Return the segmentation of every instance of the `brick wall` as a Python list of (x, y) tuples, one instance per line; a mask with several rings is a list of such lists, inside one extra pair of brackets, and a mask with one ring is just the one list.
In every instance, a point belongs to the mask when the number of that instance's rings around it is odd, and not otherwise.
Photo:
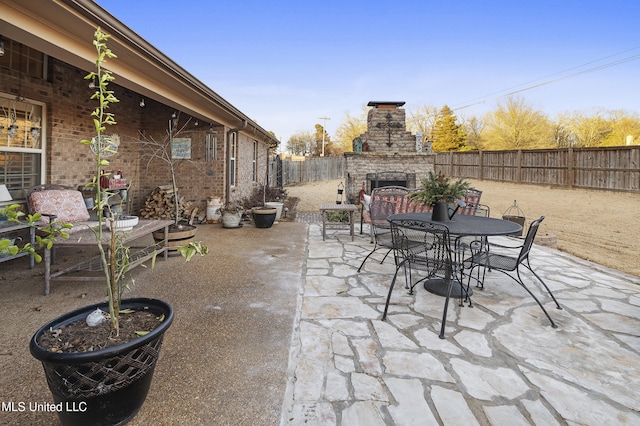
[[(96, 102), (90, 99), (93, 92), (84, 76), (89, 73), (49, 57), (49, 81), (22, 76), (12, 70), (0, 69), (0, 91), (13, 96), (20, 96), (45, 103), (47, 111), (44, 118), (46, 143), (46, 170), (45, 183), (61, 184), (75, 187), (90, 182), (96, 171), (93, 154), (88, 147), (79, 143), (83, 139), (90, 139), (94, 134), (91, 112), (96, 108)], [(109, 158), (110, 164), (108, 169), (121, 170), (131, 185), (130, 195), (132, 199), (131, 214), (137, 212), (150, 192), (158, 186), (171, 184), (170, 170), (166, 162), (156, 160), (149, 163), (141, 151), (141, 138), (153, 138), (158, 141), (168, 138), (168, 121), (175, 109), (145, 98), (145, 108), (140, 107), (141, 95), (116, 85), (117, 79), (108, 86), (120, 101), (111, 105), (108, 111), (114, 113), (117, 124), (107, 128), (106, 134), (118, 134), (122, 140), (117, 154)], [(176, 161), (177, 181), (181, 194), (204, 210), (208, 197), (219, 197), (226, 200), (226, 185), (225, 158), (228, 128), (216, 123), (213, 129), (217, 138), (217, 148), (215, 158), (205, 161), (206, 134), (210, 127), (210, 123), (201, 123), (198, 127), (193, 120), (178, 137), (191, 137), (192, 160)], [(258, 185), (252, 181), (253, 138), (241, 133), (239, 138), (238, 155), (238, 178), (233, 197), (247, 197)], [(258, 182), (265, 182), (267, 162), (267, 151), (265, 143), (259, 143)], [(182, 115), (180, 125), (190, 117)]]

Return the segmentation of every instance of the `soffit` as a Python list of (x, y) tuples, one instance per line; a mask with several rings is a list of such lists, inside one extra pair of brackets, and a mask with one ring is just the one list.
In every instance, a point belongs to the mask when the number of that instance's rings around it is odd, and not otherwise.
[(41, 0), (15, 1), (1, 0), (0, 5), (0, 34), (32, 47), (88, 72), (94, 70), (95, 50), (91, 43), (96, 26), (100, 26), (111, 38), (108, 45), (118, 58), (107, 62), (107, 66), (116, 76), (115, 83), (149, 98), (180, 110), (202, 120), (219, 123), (231, 128), (242, 127), (243, 122), (247, 122), (246, 130), (252, 130), (252, 136), (272, 143), (278, 143), (270, 134), (166, 56), (92, 1), (88, 0)]

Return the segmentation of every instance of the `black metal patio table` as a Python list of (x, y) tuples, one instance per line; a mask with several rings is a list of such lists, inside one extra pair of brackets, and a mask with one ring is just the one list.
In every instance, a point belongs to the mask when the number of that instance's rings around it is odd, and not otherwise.
[[(500, 236), (511, 235), (519, 235), (522, 230), (522, 226), (515, 222), (501, 219), (470, 215), (455, 215), (451, 221), (433, 221), (430, 212), (411, 213), (395, 214), (388, 217), (388, 220), (412, 220), (423, 221), (446, 226), (449, 230), (450, 235), (457, 237), (473, 236), (478, 237)], [(447, 286), (444, 286), (444, 279), (430, 279), (425, 281), (424, 286), (427, 291), (442, 296), (446, 296)], [(462, 291), (462, 286), (457, 280), (454, 284), (451, 295), (453, 297), (460, 297)], [(469, 295), (473, 291), (469, 288)]]

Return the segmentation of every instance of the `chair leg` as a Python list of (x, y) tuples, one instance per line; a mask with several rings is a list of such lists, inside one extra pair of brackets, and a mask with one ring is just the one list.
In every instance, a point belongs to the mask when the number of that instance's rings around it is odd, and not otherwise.
[(391, 296), (397, 277), (398, 272), (401, 267), (405, 266), (405, 262), (402, 262), (401, 264), (396, 267), (396, 270), (391, 283), (386, 301), (384, 310), (382, 318), (383, 322), (386, 319)]
[(505, 274), (509, 276), (510, 276), (522, 286), (532, 297), (537, 303), (549, 320), (553, 328), (557, 328), (557, 326), (550, 316), (547, 311), (539, 300), (530, 290), (524, 283), (520, 275), (520, 274), (519, 267), (516, 271), (518, 279), (508, 274)]
[(386, 259), (390, 253), (391, 253), (393, 249), (389, 249), (381, 261), (380, 264), (383, 264)]
[(370, 252), (365, 258), (362, 262), (360, 266), (357, 271), (358, 272), (360, 272), (362, 268), (366, 262), (369, 257), (378, 249), (378, 247), (374, 247), (374, 249), (370, 251)]
[(528, 260), (527, 260), (525, 265), (524, 266), (528, 268), (534, 275), (543, 285), (549, 294), (552, 298), (556, 305), (556, 308), (562, 310), (562, 308), (549, 288), (546, 284), (541, 278), (531, 267)]

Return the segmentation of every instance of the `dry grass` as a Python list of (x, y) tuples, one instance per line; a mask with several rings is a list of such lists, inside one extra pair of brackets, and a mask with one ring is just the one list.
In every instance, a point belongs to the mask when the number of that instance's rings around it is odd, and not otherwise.
[[(565, 189), (531, 185), (521, 185), (490, 181), (471, 181), (475, 187), (483, 191), (481, 202), (490, 206), (492, 217), (500, 217), (516, 200), (528, 222), (544, 214), (545, 218), (539, 231), (539, 235), (554, 234), (557, 238), (557, 248), (581, 258), (595, 262), (640, 277), (640, 263), (637, 258), (640, 251), (640, 194), (576, 189)], [(318, 211), (320, 205), (326, 203), (334, 203), (340, 179), (286, 187), (288, 195), (300, 199), (295, 210), (305, 212)]]

